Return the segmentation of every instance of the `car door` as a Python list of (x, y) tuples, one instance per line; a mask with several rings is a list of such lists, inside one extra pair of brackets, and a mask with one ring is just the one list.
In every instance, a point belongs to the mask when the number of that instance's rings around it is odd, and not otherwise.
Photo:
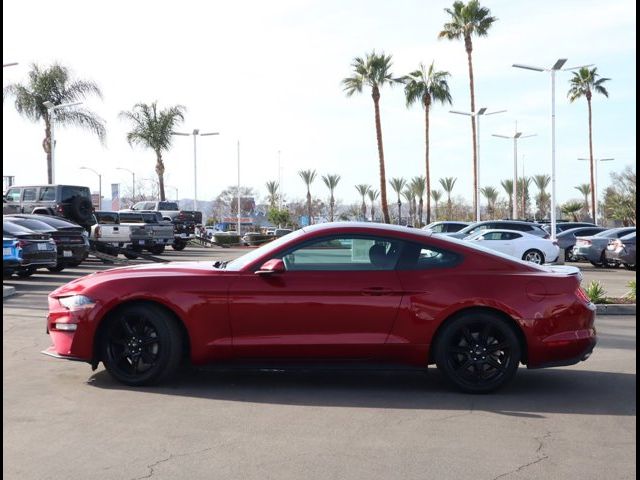
[(8, 190), (5, 196), (5, 203), (3, 203), (3, 214), (7, 214), (22, 213), (21, 204), (21, 188), (13, 187)]
[(250, 272), (240, 276), (230, 287), (229, 308), (233, 337), (233, 354), (244, 357), (322, 357), (359, 358), (375, 356), (379, 354), (392, 328), (403, 293), (395, 269), (402, 242), (398, 240), (358, 235), (334, 235), (295, 246), (275, 257), (283, 260), (287, 271), (267, 276)]
[(23, 189), (22, 196), (22, 213), (32, 213), (37, 204), (37, 195), (38, 191), (37, 187), (27, 187)]
[(509, 242), (504, 240), (503, 232), (487, 232), (482, 234), (482, 245), (493, 250), (499, 251), (499, 252), (510, 255), (511, 254), (509, 249), (512, 249), (512, 244)]

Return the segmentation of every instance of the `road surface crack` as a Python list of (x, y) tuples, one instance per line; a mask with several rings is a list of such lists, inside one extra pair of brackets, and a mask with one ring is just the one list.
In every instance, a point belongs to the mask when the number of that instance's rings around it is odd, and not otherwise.
[(545, 446), (545, 442), (552, 434), (549, 430), (541, 437), (534, 437), (538, 442), (538, 446), (535, 453), (538, 457), (534, 460), (520, 466), (514, 470), (505, 473), (493, 478), (495, 480), (517, 473), (533, 465), (541, 462), (549, 458), (549, 457), (543, 450)]

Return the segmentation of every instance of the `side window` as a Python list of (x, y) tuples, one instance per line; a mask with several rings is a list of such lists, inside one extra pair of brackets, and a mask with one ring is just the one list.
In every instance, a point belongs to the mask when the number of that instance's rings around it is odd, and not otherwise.
[(503, 240), (503, 233), (499, 232), (488, 232), (483, 235), (484, 240)]
[(6, 195), (8, 201), (13, 202), (19, 202), (20, 198), (21, 190), (17, 188), (12, 188), (11, 190), (10, 188)]
[(288, 271), (368, 271), (391, 270), (395, 268), (400, 252), (401, 242), (397, 240), (365, 236), (337, 236), (310, 242), (292, 251), (285, 252), (281, 257)]
[(36, 199), (36, 193), (37, 189), (35, 188), (25, 188), (23, 192), (23, 201), (35, 201)]
[(406, 243), (402, 252), (402, 256), (398, 265), (398, 270), (423, 270), (435, 268), (451, 267), (458, 264), (463, 259), (460, 255), (456, 253), (436, 247), (411, 243)]
[(429, 228), (435, 233), (440, 233), (444, 231), (446, 231), (446, 226), (443, 224), (439, 224)]
[(56, 196), (56, 194), (55, 187), (42, 187), (40, 190), (39, 200), (42, 201), (54, 201)]
[(522, 235), (514, 232), (504, 232), (503, 235), (503, 240), (510, 240), (517, 239), (522, 237)]

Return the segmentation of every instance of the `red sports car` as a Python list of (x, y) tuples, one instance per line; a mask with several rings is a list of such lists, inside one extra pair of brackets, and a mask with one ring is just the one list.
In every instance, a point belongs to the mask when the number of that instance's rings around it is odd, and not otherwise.
[(467, 392), (490, 392), (512, 379), (521, 362), (531, 368), (574, 364), (588, 357), (596, 344), (595, 309), (580, 287), (580, 272), (570, 267), (546, 267), (524, 262), (462, 241), (431, 234), (427, 231), (378, 224), (334, 223), (303, 228), (227, 263), (193, 262), (116, 268), (77, 279), (50, 293), (47, 329), (54, 345), (44, 352), (52, 356), (89, 362), (95, 370), (101, 360), (112, 376), (129, 386), (153, 384), (169, 378), (186, 357), (195, 365), (252, 360), (261, 362), (344, 361), (386, 362), (425, 368), (434, 362), (452, 384)]

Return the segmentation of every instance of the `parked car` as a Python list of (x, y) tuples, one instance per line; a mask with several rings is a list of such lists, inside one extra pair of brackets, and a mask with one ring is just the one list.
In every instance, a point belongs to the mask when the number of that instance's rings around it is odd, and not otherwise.
[(539, 224), (529, 222), (512, 220), (492, 220), (488, 221), (483, 221), (471, 224), (464, 228), (456, 232), (450, 233), (442, 233), (442, 235), (446, 235), (455, 238), (462, 239), (468, 236), (476, 234), (483, 230), (495, 229), (504, 230), (510, 230), (519, 231), (531, 234), (544, 238), (549, 238), (549, 233), (544, 230)]
[(189, 239), (196, 237), (196, 227), (202, 224), (202, 212), (196, 211), (180, 210), (177, 202), (161, 201), (143, 201), (133, 205), (129, 211), (135, 211), (139, 212), (146, 211), (159, 211), (163, 219), (171, 221), (174, 225), (174, 240), (172, 244), (173, 249), (179, 251), (185, 248)]
[(10, 186), (5, 196), (6, 201), (3, 205), (3, 214), (14, 214), (19, 213), (55, 215), (62, 217), (80, 225), (89, 230), (93, 220), (93, 209), (89, 187), (70, 185), (37, 185), (35, 186)]
[(55, 266), (47, 267), (49, 271), (56, 272), (60, 272), (65, 268), (78, 266), (86, 257), (88, 253), (88, 242), (83, 234), (84, 229), (80, 226), (59, 218), (45, 215), (7, 215), (3, 217), (5, 221), (11, 222), (30, 230), (36, 232), (50, 235), (55, 243), (57, 254), (57, 262)]
[(578, 260), (573, 255), (573, 248), (576, 242), (576, 237), (581, 236), (591, 236), (604, 231), (608, 229), (603, 227), (591, 226), (584, 227), (578, 227), (565, 230), (558, 233), (556, 238), (558, 245), (564, 252), (565, 258), (564, 256), (565, 261), (573, 262)]
[(591, 236), (580, 236), (576, 237), (576, 243), (572, 251), (572, 255), (577, 259), (581, 259), (589, 261), (593, 265), (599, 267), (616, 267), (620, 265), (616, 261), (608, 261), (605, 253), (610, 240), (620, 238), (636, 231), (635, 227), (622, 227), (607, 230)]
[(576, 267), (535, 265), (465, 242), (421, 230), (389, 225), (343, 222), (316, 225), (292, 232), (229, 262), (132, 266), (99, 272), (76, 280), (50, 293), (47, 330), (54, 345), (43, 353), (57, 357), (89, 362), (95, 370), (101, 361), (117, 381), (134, 386), (159, 383), (173, 375), (185, 356), (194, 364), (261, 358), (266, 366), (270, 361), (366, 360), (391, 362), (423, 369), (434, 362), (452, 384), (466, 392), (488, 392), (506, 385), (513, 377), (521, 361), (530, 368), (574, 364), (589, 357), (596, 342), (595, 309), (580, 287), (580, 273)]
[[(564, 222), (560, 222), (556, 223), (556, 235), (562, 232), (572, 229), (580, 227), (597, 227), (597, 225), (593, 223), (587, 222), (571, 222), (568, 221)], [(551, 227), (550, 223), (546, 223), (542, 225), (543, 229), (549, 233), (551, 233)]]
[(13, 222), (3, 220), (3, 277), (9, 277), (15, 273), (21, 278), (29, 277), (39, 268), (55, 267), (57, 263), (56, 245), (50, 235), (29, 230)]
[(457, 232), (466, 227), (469, 226), (469, 222), (453, 221), (438, 221), (430, 223), (422, 229), (428, 229), (435, 233), (450, 233)]
[(605, 252), (607, 262), (614, 262), (621, 263), (627, 270), (636, 270), (636, 232), (634, 232), (617, 239), (610, 241)]
[(482, 246), (526, 261), (541, 264), (557, 261), (560, 252), (557, 242), (526, 233), (509, 230), (482, 230), (481, 233), (467, 237), (463, 240), (473, 242), (482, 242)]

